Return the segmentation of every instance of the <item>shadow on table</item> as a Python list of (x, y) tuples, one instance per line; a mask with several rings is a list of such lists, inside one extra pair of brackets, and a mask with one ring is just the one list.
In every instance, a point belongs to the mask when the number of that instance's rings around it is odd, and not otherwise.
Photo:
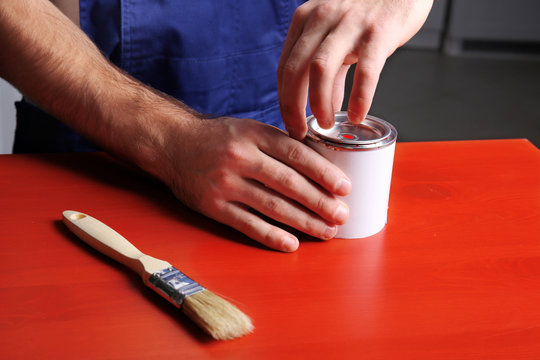
[[(232, 228), (207, 217), (189, 208), (180, 202), (164, 184), (139, 169), (128, 165), (104, 153), (59, 153), (57, 154), (42, 154), (28, 155), (35, 159), (60, 168), (64, 171), (76, 173), (94, 181), (135, 194), (160, 209), (162, 216), (171, 218), (178, 222), (188, 224), (213, 235), (243, 245), (265, 250), (275, 251), (255, 241)], [(321, 241), (266, 217), (262, 214), (256, 213), (267, 221), (292, 233), (299, 238), (301, 242), (317, 242)]]

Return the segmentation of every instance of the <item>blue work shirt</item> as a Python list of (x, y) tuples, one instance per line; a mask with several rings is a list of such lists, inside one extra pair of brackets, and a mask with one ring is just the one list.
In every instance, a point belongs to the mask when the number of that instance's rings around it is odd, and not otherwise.
[[(277, 67), (293, 12), (304, 1), (294, 0), (238, 0), (234, 1), (204, 0), (163, 0), (159, 1), (137, 0), (112, 1), (108, 0), (80, 0), (80, 23), (82, 29), (112, 62), (142, 82), (178, 99), (199, 112), (212, 115), (252, 118), (283, 129), (277, 94)], [(26, 152), (25, 147), (39, 147), (39, 142), (46, 142), (50, 148), (44, 151), (82, 151), (95, 149), (92, 145), (55, 120), (39, 114), (39, 110), (24, 102), (17, 105), (19, 115), (15, 147), (19, 144), (19, 152)], [(35, 118), (40, 116), (46, 120), (43, 125)], [(41, 133), (34, 132), (37, 127)]]

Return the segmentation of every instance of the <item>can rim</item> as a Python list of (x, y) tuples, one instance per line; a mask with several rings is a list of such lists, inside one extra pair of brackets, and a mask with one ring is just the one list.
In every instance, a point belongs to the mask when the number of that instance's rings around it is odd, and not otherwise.
[[(360, 125), (354, 125), (348, 121), (347, 111), (335, 112), (335, 117), (336, 121), (334, 125), (331, 129), (324, 129), (319, 126), (313, 114), (307, 118), (308, 131), (307, 136), (311, 140), (336, 149), (358, 151), (384, 147), (388, 146), (396, 142), (397, 136), (397, 132), (394, 126), (386, 121), (371, 115), (367, 115)], [(377, 135), (375, 137), (367, 139), (360, 139), (352, 133), (340, 133), (339, 138), (329, 135), (334, 128), (338, 125), (344, 125), (349, 126), (361, 126)]]

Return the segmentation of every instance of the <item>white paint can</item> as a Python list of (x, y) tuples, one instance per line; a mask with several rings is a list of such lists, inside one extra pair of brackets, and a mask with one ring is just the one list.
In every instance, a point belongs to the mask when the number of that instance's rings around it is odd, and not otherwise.
[(336, 238), (361, 238), (373, 235), (382, 230), (386, 224), (394, 154), (397, 135), (396, 129), (389, 123), (381, 119), (369, 115), (359, 124), (352, 124), (348, 119), (346, 112), (336, 112), (335, 117), (335, 125), (330, 129), (321, 128), (313, 116), (308, 117), (307, 122), (308, 127), (307, 144), (341, 169), (352, 181), (352, 190), (350, 194), (342, 198), (349, 208), (350, 217), (346, 224), (339, 226)]

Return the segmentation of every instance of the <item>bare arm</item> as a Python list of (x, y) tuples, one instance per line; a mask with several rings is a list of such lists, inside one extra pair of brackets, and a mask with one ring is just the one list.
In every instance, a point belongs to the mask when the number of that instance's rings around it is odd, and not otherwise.
[(233, 227), (267, 246), (284, 251), (294, 251), (299, 246), (296, 237), (281, 228), (269, 223), (256, 213), (262, 214), (317, 237), (328, 239), (336, 234), (336, 225), (347, 221), (348, 209), (335, 195), (343, 195), (350, 191), (351, 184), (342, 172), (308, 147), (290, 138), (278, 129), (247, 119), (222, 118), (214, 120), (206, 120), (184, 105), (137, 82), (109, 63), (78, 27), (46, 0), (0, 1), (0, 48), (8, 55), (0, 57), (0, 74), (43, 109), (110, 152), (144, 169), (167, 184), (180, 200), (197, 211)]
[[(0, 75), (13, 84), (24, 94), (46, 111), (60, 119), (76, 131), (97, 142), (100, 146), (134, 162), (147, 170), (148, 159), (154, 157), (151, 150), (156, 142), (164, 141), (153, 129), (161, 120), (152, 114), (152, 124), (148, 123), (150, 116), (145, 110), (156, 104), (182, 119), (187, 126), (196, 119), (195, 114), (168, 101), (124, 74), (108, 62), (90, 40), (50, 2), (41, 0), (19, 0), (0, 3), (0, 46), (9, 56), (0, 57)], [(156, 138), (147, 138), (151, 134)]]

